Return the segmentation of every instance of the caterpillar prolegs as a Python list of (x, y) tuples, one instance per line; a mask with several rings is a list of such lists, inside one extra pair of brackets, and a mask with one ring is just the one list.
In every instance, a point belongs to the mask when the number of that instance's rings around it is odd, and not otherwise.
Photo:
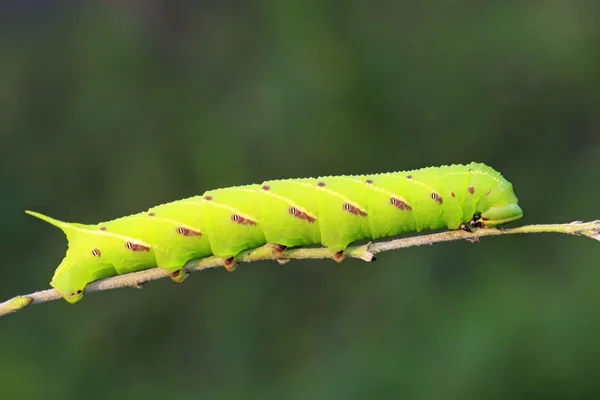
[(406, 232), (440, 228), (459, 229), (493, 227), (519, 219), (523, 214), (511, 184), (498, 172), (484, 164), (472, 163), (381, 174), (274, 180), (258, 184), (211, 190), (201, 195), (157, 206), (141, 213), (93, 225), (63, 222), (32, 211), (26, 212), (63, 229), (69, 243), (66, 255), (57, 269), (50, 283), (68, 302), (75, 303), (83, 298), (86, 285), (99, 279), (158, 266), (166, 270), (176, 282), (184, 281), (188, 273), (181, 269), (190, 260), (215, 255), (231, 262), (240, 252), (270, 243), (281, 249), (322, 244), (338, 255), (352, 242), (390, 237)]

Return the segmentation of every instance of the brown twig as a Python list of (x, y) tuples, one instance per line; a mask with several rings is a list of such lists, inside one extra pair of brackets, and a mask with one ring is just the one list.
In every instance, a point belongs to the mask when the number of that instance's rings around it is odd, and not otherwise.
[[(270, 244), (254, 249), (242, 252), (236, 259), (234, 263), (267, 260), (276, 260), (283, 263), (292, 259), (333, 259), (339, 262), (346, 258), (358, 258), (370, 262), (381, 252), (411, 247), (458, 240), (478, 241), (481, 237), (531, 233), (559, 233), (590, 237), (600, 241), (600, 220), (585, 223), (580, 221), (567, 224), (552, 224), (530, 225), (509, 229), (479, 229), (471, 233), (460, 230), (383, 241), (348, 247), (341, 256), (324, 247), (291, 249), (281, 252), (281, 248), (277, 248)], [(158, 267), (137, 272), (108, 278), (91, 283), (85, 289), (86, 293), (110, 290), (127, 287), (140, 288), (144, 283), (168, 277), (168, 273)], [(0, 304), (0, 317), (23, 309), (32, 304), (39, 304), (61, 299), (60, 294), (53, 289), (48, 289), (25, 295), (20, 295)], [(236, 266), (218, 257), (211, 256), (206, 258), (191, 261), (186, 264), (185, 269), (191, 272), (199, 271), (204, 269), (227, 265), (228, 270), (233, 270)]]

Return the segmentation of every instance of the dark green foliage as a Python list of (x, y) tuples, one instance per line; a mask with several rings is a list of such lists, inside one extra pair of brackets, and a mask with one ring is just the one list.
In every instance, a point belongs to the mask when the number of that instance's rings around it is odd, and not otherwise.
[[(325, 2), (293, 0), (284, 2), (113, 2), (106, 6), (66, 8), (7, 7), (1, 23), (0, 100), (0, 159), (2, 250), (1, 299), (45, 287), (64, 250), (64, 239), (22, 212), (34, 208), (80, 222), (107, 220), (214, 187), (230, 186), (272, 178), (378, 172), (477, 160), (492, 165), (512, 180), (526, 215), (522, 224), (598, 219), (600, 168), (600, 30), (595, 3), (583, 0), (554, 0), (530, 5), (526, 2)], [(600, 276), (597, 242), (556, 235), (499, 238), (476, 244), (454, 243), (382, 254), (372, 266), (353, 259), (341, 264), (315, 261), (243, 265), (232, 275), (221, 269), (202, 272), (179, 286), (164, 280), (140, 291), (126, 290), (91, 295), (75, 307), (59, 301), (16, 314), (0, 322), (2, 397), (24, 399), (55, 398), (301, 399), (366, 398), (455, 399), (476, 398), (521, 399), (581, 398), (598, 388)]]

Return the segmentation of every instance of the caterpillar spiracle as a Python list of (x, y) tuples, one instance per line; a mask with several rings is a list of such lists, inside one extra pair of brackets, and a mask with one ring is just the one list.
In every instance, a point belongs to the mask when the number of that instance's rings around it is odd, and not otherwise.
[(481, 163), (471, 163), (467, 165), (454, 165), (380, 174), (273, 180), (257, 184), (210, 190), (202, 195), (156, 206), (144, 212), (93, 225), (63, 222), (33, 211), (26, 212), (62, 229), (69, 243), (66, 255), (56, 270), (50, 284), (71, 304), (83, 299), (85, 286), (100, 279), (159, 266), (167, 271), (174, 282), (182, 282), (189, 275), (182, 267), (190, 260), (214, 255), (230, 261), (242, 251), (259, 247), (268, 243), (279, 245), (281, 249), (322, 244), (336, 254), (342, 252), (352, 242), (390, 237), (406, 232), (443, 228), (462, 229), (493, 227), (519, 219), (523, 214), (511, 184), (497, 171)]

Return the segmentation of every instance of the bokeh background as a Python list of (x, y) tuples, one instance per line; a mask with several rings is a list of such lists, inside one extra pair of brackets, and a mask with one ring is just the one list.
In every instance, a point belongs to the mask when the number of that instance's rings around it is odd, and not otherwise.
[[(0, 174), (1, 298), (45, 288), (67, 247), (61, 232), (22, 213), (34, 209), (63, 219), (87, 222), (107, 220), (215, 188), (275, 178), (381, 172), (480, 160), (501, 171), (515, 186), (526, 217), (518, 223), (567, 222), (600, 218), (600, 28), (597, 3), (583, 0), (383, 2), (294, 0), (245, 2), (223, 1), (112, 0), (90, 5), (85, 2), (4, 0), (0, 15)], [(593, 397), (600, 388), (600, 244), (589, 239), (550, 234), (483, 239), (479, 244), (449, 243), (382, 254), (376, 263), (316, 261), (244, 264), (233, 275), (219, 268), (197, 274), (180, 286), (165, 280), (149, 284), (141, 291), (129, 289), (90, 295), (73, 307), (62, 301), (34, 307), (0, 321), (0, 397), (4, 399), (352, 399), (375, 398), (436, 399), (548, 399)]]

